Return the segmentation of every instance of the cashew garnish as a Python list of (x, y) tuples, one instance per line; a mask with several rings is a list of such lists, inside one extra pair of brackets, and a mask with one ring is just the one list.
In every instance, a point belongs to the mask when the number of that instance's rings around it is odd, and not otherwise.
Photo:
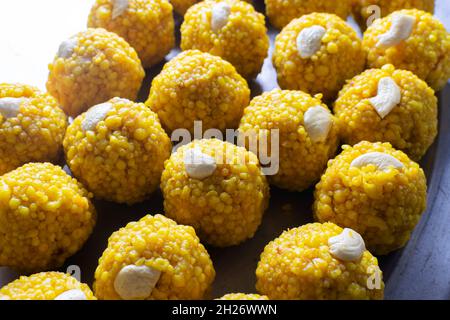
[(0, 113), (5, 119), (17, 117), (18, 113), (19, 115), (20, 106), (22, 103), (28, 100), (27, 98), (16, 98), (7, 97), (3, 98), (0, 98)]
[(85, 114), (85, 117), (83, 121), (81, 126), (83, 131), (91, 131), (95, 130), (96, 126), (100, 121), (104, 120), (107, 114), (111, 109), (113, 106), (111, 103), (107, 102), (105, 103), (99, 104), (90, 108)]
[(229, 4), (225, 2), (221, 2), (216, 4), (212, 7), (211, 26), (212, 31), (216, 33), (222, 29), (228, 22), (229, 17), (231, 13), (231, 8)]
[(320, 49), (321, 45), (321, 41), (327, 30), (323, 27), (318, 25), (311, 26), (313, 27), (306, 28), (301, 31), (297, 37), (297, 49), (301, 58), (305, 59), (311, 57)]
[(122, 15), (127, 9), (129, 5), (129, 0), (114, 0), (113, 3), (112, 19), (114, 20), (115, 19)]
[(115, 278), (114, 285), (115, 290), (122, 299), (127, 300), (146, 299), (150, 296), (161, 276), (161, 271), (144, 265), (140, 266), (132, 265), (128, 265), (121, 269)]
[(380, 152), (371, 152), (362, 155), (356, 158), (351, 162), (350, 167), (356, 167), (361, 168), (371, 164), (376, 166), (378, 170), (384, 171), (388, 171), (388, 169), (392, 167), (398, 169), (400, 169), (404, 167), (403, 163), (396, 158), (388, 154)]
[(70, 58), (74, 52), (74, 50), (78, 45), (78, 39), (74, 37), (73, 37), (62, 42), (59, 47), (58, 51), (57, 56), (61, 58), (66, 59)]
[(216, 162), (214, 158), (208, 155), (203, 153), (200, 149), (197, 148), (189, 149), (185, 152), (184, 161), (185, 169), (190, 178), (202, 180), (212, 175), (217, 167)]
[(360, 234), (353, 230), (349, 228), (345, 228), (339, 235), (329, 238), (328, 243), (329, 248), (330, 246), (330, 253), (338, 259), (345, 261), (358, 261), (366, 249), (364, 241)]
[(87, 298), (84, 292), (78, 289), (73, 289), (64, 292), (56, 297), (54, 300), (87, 300)]
[(390, 29), (385, 33), (379, 36), (378, 41), (376, 46), (382, 48), (388, 48), (396, 45), (409, 38), (412, 32), (413, 27), (417, 19), (413, 16), (402, 14), (394, 14), (392, 17), (392, 23)]
[(401, 92), (400, 88), (397, 84), (391, 77), (385, 77), (380, 79), (378, 83), (377, 96), (369, 99), (369, 101), (382, 119), (386, 117), (390, 113), (394, 107), (400, 103), (401, 99)]
[(307, 132), (310, 138), (313, 143), (325, 141), (328, 136), (332, 123), (332, 118), (330, 112), (321, 106), (315, 106), (310, 108), (305, 112), (304, 117), (304, 125)]

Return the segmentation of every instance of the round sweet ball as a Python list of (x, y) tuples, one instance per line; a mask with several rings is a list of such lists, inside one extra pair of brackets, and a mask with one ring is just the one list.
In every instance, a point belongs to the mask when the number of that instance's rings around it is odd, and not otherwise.
[(281, 29), (290, 23), (293, 19), (312, 13), (319, 12), (335, 14), (345, 20), (350, 15), (352, 7), (353, 0), (341, 0), (337, 1), (323, 0), (265, 0), (266, 9), (266, 13), (269, 18), (271, 24), (276, 28)]
[(273, 58), (273, 63), (276, 68), (279, 86), (284, 89), (301, 90), (311, 94), (322, 93), (325, 100), (333, 100), (348, 78), (349, 79), (363, 71), (365, 66), (365, 54), (362, 49), (361, 42), (353, 28), (336, 15), (323, 13), (313, 13), (293, 20), (276, 36)]
[(414, 8), (432, 13), (434, 12), (435, 0), (354, 0), (353, 10), (353, 15), (360, 26), (364, 30), (377, 18), (384, 17), (395, 11), (403, 9), (412, 9)]
[(265, 247), (257, 267), (256, 274), (257, 280), (256, 287), (259, 293), (267, 295), (270, 299), (297, 300), (376, 300), (383, 299), (384, 293), (384, 284), (382, 280), (382, 273), (378, 265), (378, 260), (365, 247), (364, 239), (353, 229), (344, 229), (332, 223), (310, 223), (303, 226), (285, 231), (281, 236), (272, 241)]
[(328, 168), (316, 186), (313, 209), (315, 218), (320, 222), (331, 221), (343, 227), (352, 228), (361, 234), (364, 238), (368, 247), (374, 254), (383, 255), (402, 247), (406, 244), (426, 207), (426, 180), (423, 170), (405, 154), (401, 151), (396, 150), (388, 143), (372, 143), (364, 141), (352, 147), (348, 145), (343, 145), (343, 152), (328, 164)]
[(242, 1), (236, 0), (207, 0), (195, 5), (189, 9), (185, 16), (181, 29), (181, 46), (182, 50), (196, 49), (219, 56), (228, 61), (235, 67), (239, 74), (248, 79), (253, 78), (259, 73), (267, 56), (269, 47), (269, 39), (265, 25), (265, 17), (254, 9), (252, 5)]
[[(169, 0), (173, 6), (175, 11), (179, 14), (182, 15), (184, 15), (189, 8), (195, 4), (201, 1), (202, 0)], [(250, 3), (251, 3), (251, 0), (242, 0)]]
[[(246, 146), (251, 148), (251, 139), (256, 139), (258, 147), (265, 146), (267, 140), (267, 151), (276, 150), (278, 154), (271, 154), (271, 157), (278, 157), (279, 169), (274, 175), (267, 175), (270, 183), (284, 189), (295, 191), (303, 191), (319, 180), (326, 167), (328, 160), (333, 157), (338, 147), (338, 128), (335, 117), (331, 113), (325, 104), (321, 102), (320, 95), (313, 97), (301, 91), (292, 91), (275, 89), (254, 98), (245, 110), (239, 128), (239, 134), (241, 141), (246, 141)], [(272, 136), (275, 132), (278, 136), (275, 146), (272, 146)]]
[(87, 284), (81, 283), (73, 277), (67, 274), (59, 272), (43, 272), (27, 276), (23, 276), (0, 289), (0, 300), (96, 300), (96, 299)]
[(146, 105), (157, 113), (165, 129), (169, 132), (182, 128), (187, 129), (192, 133), (194, 132), (194, 121), (201, 121), (203, 130), (216, 129), (223, 131), (228, 128), (232, 129), (237, 127), (242, 116), (243, 110), (248, 104), (250, 99), (250, 90), (245, 79), (240, 76), (232, 65), (219, 57), (196, 50), (189, 50), (183, 52), (166, 64), (160, 74), (154, 78)]
[(369, 67), (374, 68), (379, 68), (386, 64), (392, 64), (398, 69), (409, 70), (428, 83), (433, 89), (438, 90), (442, 89), (450, 76), (450, 33), (447, 32), (443, 24), (430, 13), (415, 9), (396, 11), (384, 18), (375, 20), (373, 24), (368, 28), (364, 34), (362, 45), (367, 54), (367, 62)]
[(26, 273), (47, 270), (60, 267), (67, 258), (71, 256), (79, 250), (92, 232), (96, 219), (96, 212), (90, 200), (92, 195), (87, 192), (80, 183), (63, 171), (60, 167), (47, 163), (29, 163), (0, 177), (0, 266), (6, 266)]
[(62, 42), (54, 61), (49, 66), (49, 74), (47, 84), (47, 89), (57, 100), (67, 114), (74, 117), (85, 111), (93, 105), (100, 103), (117, 96), (135, 100), (145, 74), (143, 68), (136, 52), (124, 39), (113, 33), (101, 28), (90, 28)]
[(149, 300), (202, 299), (210, 287), (215, 277), (215, 271), (208, 253), (197, 237), (193, 228), (188, 226), (178, 225), (173, 221), (159, 214), (154, 216), (148, 215), (137, 222), (132, 222), (112, 234), (108, 241), (108, 246), (101, 257), (95, 273), (94, 291), (97, 298), (104, 300)]
[(263, 214), (268, 206), (269, 194), (269, 187), (256, 155), (241, 147), (215, 139), (194, 140), (194, 141), (178, 149), (165, 164), (165, 169), (162, 176), (161, 187), (164, 198), (164, 206), (166, 215), (179, 223), (193, 226), (202, 240), (213, 246), (222, 247), (240, 244), (254, 235), (261, 222)]
[(97, 0), (91, 10), (88, 20), (88, 27), (93, 28), (103, 28), (109, 31), (114, 32), (124, 38), (137, 52), (142, 63), (145, 68), (149, 67), (161, 61), (171, 50), (175, 45), (174, 21), (171, 3), (167, 0)]
[(363, 140), (375, 142), (379, 141), (390, 142), (392, 146), (405, 152), (414, 160), (418, 161), (425, 153), (434, 140), (437, 134), (437, 99), (433, 90), (422, 80), (409, 71), (401, 70), (395, 70), (392, 65), (386, 65), (381, 69), (370, 69), (350, 80), (341, 91), (333, 109), (340, 125), (342, 138), (345, 143), (352, 145)]
[(8, 84), (4, 83), (0, 85), (0, 175), (12, 170), (28, 162), (34, 162), (57, 161), (61, 154), (62, 146), (62, 142), (67, 125), (66, 115), (59, 107), (55, 99), (48, 94), (41, 92), (36, 88), (31, 86), (19, 84)]
[(126, 99), (114, 98), (107, 102), (91, 107), (88, 111), (77, 117), (68, 128), (64, 141), (64, 148), (68, 165), (75, 176), (98, 198), (119, 203), (131, 204), (142, 201), (158, 188), (165, 161), (169, 158), (171, 151), (171, 140), (162, 128), (157, 115), (142, 103), (135, 103)]
[(231, 294), (227, 294), (216, 300), (269, 300), (267, 296), (264, 296), (256, 294), (252, 294), (236, 293), (229, 293)]

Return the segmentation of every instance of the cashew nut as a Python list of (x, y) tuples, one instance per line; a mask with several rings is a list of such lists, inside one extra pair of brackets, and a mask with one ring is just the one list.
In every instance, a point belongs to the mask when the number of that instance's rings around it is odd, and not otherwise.
[(16, 98), (7, 97), (3, 98), (0, 98), (0, 113), (5, 119), (17, 117), (19, 113), (20, 107), (21, 104), (30, 99), (24, 98)]
[(123, 14), (127, 9), (129, 5), (129, 0), (113, 0), (113, 4), (112, 19), (113, 20), (117, 18)]
[(389, 168), (393, 167), (397, 169), (400, 169), (404, 167), (403, 163), (396, 158), (388, 154), (379, 152), (371, 152), (362, 155), (356, 158), (351, 162), (350, 167), (356, 167), (361, 168), (371, 164), (376, 166), (378, 170), (384, 171), (388, 171)]
[(78, 45), (78, 39), (75, 37), (73, 37), (62, 42), (59, 47), (58, 51), (57, 56), (61, 58), (66, 59), (70, 58), (74, 52), (75, 49)]
[(328, 245), (330, 248), (330, 253), (338, 259), (345, 261), (358, 261), (366, 249), (364, 241), (360, 234), (353, 230), (349, 228), (345, 228), (339, 235), (332, 237), (328, 239)]
[(326, 30), (323, 26), (315, 25), (308, 28), (303, 29), (299, 34), (297, 38), (297, 49), (299, 53), (300, 57), (304, 59), (312, 57), (321, 47), (321, 43), (322, 39), (326, 32)]
[(87, 300), (87, 298), (84, 292), (78, 289), (73, 289), (64, 292), (56, 297), (54, 300)]
[(140, 266), (132, 265), (128, 265), (121, 269), (115, 278), (114, 285), (115, 290), (120, 297), (125, 300), (130, 300), (145, 299), (150, 296), (161, 276), (161, 271), (144, 265)]
[(184, 163), (187, 174), (192, 178), (201, 180), (206, 178), (212, 175), (217, 167), (216, 162), (214, 158), (208, 155), (203, 153), (200, 149), (195, 148), (189, 149), (185, 152), (184, 159)]
[(369, 101), (372, 105), (381, 118), (383, 119), (391, 112), (394, 107), (400, 103), (401, 99), (401, 91), (395, 80), (389, 77), (385, 77), (380, 79), (378, 83), (377, 96), (369, 99)]
[(380, 48), (388, 48), (396, 45), (409, 38), (412, 32), (413, 27), (417, 19), (413, 16), (402, 14), (397, 13), (392, 16), (392, 20), (390, 29), (385, 33), (379, 36), (378, 41), (376, 46)]
[(212, 9), (211, 26), (212, 31), (216, 33), (220, 31), (228, 22), (229, 17), (231, 13), (231, 8), (229, 4), (225, 2), (221, 2), (216, 4), (215, 4)]
[(310, 108), (305, 112), (304, 117), (304, 125), (308, 134), (310, 138), (313, 143), (326, 141), (332, 124), (332, 118), (330, 112), (321, 106), (315, 106)]
[(105, 103), (99, 104), (90, 108), (85, 114), (85, 117), (82, 123), (82, 130), (86, 132), (87, 131), (94, 131), (96, 127), (96, 126), (100, 121), (104, 120), (108, 112), (110, 111), (113, 106), (111, 103), (107, 102)]

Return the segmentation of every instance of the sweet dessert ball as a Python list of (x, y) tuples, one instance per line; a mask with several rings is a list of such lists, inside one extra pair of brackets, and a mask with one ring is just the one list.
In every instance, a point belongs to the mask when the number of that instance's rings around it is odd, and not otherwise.
[(88, 21), (88, 27), (93, 28), (103, 28), (109, 31), (114, 32), (124, 38), (137, 52), (144, 67), (150, 67), (163, 59), (175, 45), (174, 21), (172, 7), (168, 0), (97, 0), (91, 10)]
[(281, 236), (272, 241), (265, 247), (257, 267), (256, 274), (257, 280), (256, 287), (259, 292), (275, 300), (354, 300), (383, 299), (384, 293), (384, 284), (382, 280), (382, 273), (378, 265), (378, 260), (365, 247), (364, 239), (353, 229), (344, 229), (332, 223), (310, 223), (303, 226), (285, 231)]
[(343, 152), (328, 164), (328, 168), (316, 186), (313, 210), (315, 218), (320, 222), (331, 221), (343, 227), (352, 228), (363, 236), (369, 249), (376, 255), (384, 255), (405, 245), (426, 207), (426, 180), (423, 170), (405, 154), (401, 151), (396, 150), (388, 143), (372, 143), (364, 141), (352, 147), (348, 145), (343, 145)]
[(27, 276), (23, 276), (0, 289), (0, 300), (96, 300), (90, 288), (85, 284), (80, 282), (73, 277), (67, 274), (59, 272), (43, 272)]
[(370, 69), (357, 76), (348, 82), (340, 92), (333, 109), (340, 125), (342, 138), (345, 143), (352, 145), (363, 140), (375, 142), (379, 141), (390, 142), (392, 146), (405, 152), (414, 160), (418, 161), (425, 153), (434, 140), (437, 134), (437, 99), (433, 90), (422, 80), (409, 71), (397, 70), (391, 65), (386, 65), (380, 69)]
[[(405, 9), (411, 9), (415, 8), (432, 13), (434, 12), (435, 0), (354, 0), (353, 10), (353, 14), (356, 20), (362, 29), (365, 30), (369, 24), (373, 23), (374, 18), (384, 17), (393, 12), (398, 10)], [(376, 5), (378, 8), (374, 9)], [(379, 16), (374, 16), (379, 14)]]
[(148, 215), (137, 222), (131, 222), (127, 226), (112, 234), (108, 241), (108, 246), (99, 260), (99, 264), (95, 273), (94, 291), (97, 298), (104, 300), (147, 300), (202, 299), (205, 293), (210, 287), (215, 277), (213, 265), (208, 253), (197, 237), (193, 228), (188, 226), (178, 225), (173, 221), (159, 214), (154, 216)]
[(271, 24), (276, 28), (281, 29), (291, 22), (293, 19), (312, 13), (319, 12), (335, 14), (345, 20), (350, 15), (352, 7), (353, 0), (341, 0), (337, 1), (323, 0), (265, 0), (266, 9), (266, 13), (269, 18)]
[(259, 146), (264, 146), (265, 140), (269, 142), (267, 149), (272, 150), (270, 133), (277, 129), (279, 136), (278, 141), (279, 147), (278, 151), (279, 169), (275, 175), (268, 175), (269, 182), (276, 186), (293, 191), (303, 191), (309, 187), (318, 180), (325, 169), (328, 161), (335, 153), (338, 147), (338, 128), (335, 117), (331, 114), (326, 105), (322, 103), (320, 95), (313, 97), (301, 91), (292, 91), (275, 89), (254, 98), (245, 110), (239, 128), (239, 134), (241, 141), (245, 141), (247, 147), (251, 146), (250, 140), (256, 138)]
[(255, 154), (233, 144), (215, 139), (194, 140), (194, 141), (178, 149), (165, 164), (165, 169), (162, 176), (161, 187), (164, 198), (164, 206), (166, 215), (179, 223), (193, 226), (202, 240), (211, 245), (221, 247), (236, 245), (252, 237), (261, 223), (263, 214), (268, 206), (269, 194), (269, 187)]
[(219, 56), (228, 61), (235, 67), (239, 74), (248, 79), (255, 77), (260, 71), (268, 52), (269, 46), (269, 39), (265, 25), (265, 17), (254, 9), (253, 6), (245, 2), (237, 0), (207, 0), (195, 5), (189, 9), (184, 18), (184, 21), (181, 27), (181, 46), (182, 50), (196, 49)]
[(0, 85), (0, 175), (1, 175), (22, 165), (29, 162), (37, 162), (54, 161), (58, 160), (61, 154), (62, 146), (62, 142), (65, 132), (67, 124), (66, 116), (53, 97), (40, 91), (36, 88), (31, 86), (19, 84), (8, 84), (4, 83)]
[[(273, 63), (276, 68), (279, 86), (284, 89), (301, 90), (311, 94), (322, 93), (326, 101), (334, 98), (347, 80), (363, 71), (365, 66), (365, 54), (362, 49), (361, 42), (353, 28), (336, 15), (323, 13), (313, 13), (293, 20), (277, 35), (275, 42), (275, 48), (273, 56)], [(336, 5), (336, 1), (330, 1), (331, 4)]]
[(269, 300), (267, 296), (264, 296), (256, 294), (252, 294), (234, 293), (229, 293), (231, 294), (227, 294), (216, 300)]
[(142, 103), (135, 103), (126, 99), (114, 98), (109, 101), (92, 107), (88, 111), (77, 117), (68, 128), (64, 141), (64, 148), (68, 165), (75, 176), (98, 198), (120, 203), (132, 204), (143, 200), (158, 188), (165, 161), (169, 158), (171, 151), (171, 141), (162, 128), (157, 115)]
[(379, 68), (386, 64), (392, 64), (398, 69), (402, 69), (411, 71), (419, 77), (426, 81), (434, 90), (441, 90), (445, 85), (450, 75), (450, 33), (447, 32), (443, 24), (430, 13), (415, 9), (396, 11), (384, 18), (375, 20), (364, 34), (363, 43), (363, 48), (367, 54), (367, 62), (369, 67), (374, 68)]
[(6, 266), (27, 273), (47, 270), (60, 267), (64, 263), (65, 259), (71, 256), (79, 250), (92, 232), (96, 219), (96, 212), (90, 200), (92, 195), (87, 192), (80, 183), (66, 173), (58, 166), (47, 163), (28, 163), (0, 177), (0, 266)]
[(49, 66), (49, 75), (47, 83), (47, 89), (57, 100), (67, 114), (74, 117), (85, 111), (93, 105), (100, 103), (117, 96), (135, 100), (145, 74), (143, 68), (136, 52), (124, 39), (113, 33), (101, 28), (90, 28), (62, 42), (54, 61)]
[[(196, 3), (202, 1), (200, 0), (170, 0), (171, 4), (173, 5), (174, 9), (178, 14), (183, 15), (184, 15), (189, 8)], [(251, 0), (242, 0), (250, 3), (251, 3)]]
[(194, 132), (194, 121), (202, 121), (202, 127), (204, 131), (214, 128), (223, 131), (228, 128), (232, 129), (238, 126), (244, 108), (248, 105), (250, 98), (250, 90), (246, 81), (236, 71), (230, 63), (216, 56), (196, 50), (189, 50), (181, 53), (165, 65), (161, 73), (153, 79), (151, 90), (146, 105), (158, 114), (163, 126), (169, 133), (180, 128), (184, 128)]

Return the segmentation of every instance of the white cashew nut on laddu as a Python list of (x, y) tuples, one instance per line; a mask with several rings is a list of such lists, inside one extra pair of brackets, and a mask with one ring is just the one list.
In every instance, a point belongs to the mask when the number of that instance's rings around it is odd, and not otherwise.
[(129, 5), (129, 0), (113, 0), (113, 5), (112, 18), (113, 20), (121, 16), (127, 9)]
[(57, 55), (60, 58), (67, 59), (71, 57), (74, 52), (75, 49), (78, 45), (78, 40), (76, 37), (72, 37), (62, 42), (59, 47)]
[(351, 162), (350, 167), (356, 167), (360, 168), (364, 167), (368, 165), (374, 165), (378, 170), (383, 171), (387, 171), (392, 168), (400, 169), (404, 167), (403, 163), (396, 158), (388, 154), (380, 152), (370, 152), (360, 156), (356, 158)]
[(320, 142), (324, 142), (327, 138), (332, 125), (332, 116), (328, 110), (321, 106), (315, 106), (310, 108), (305, 112), (304, 117), (304, 125), (307, 132), (310, 138), (313, 143)]
[(379, 80), (378, 84), (377, 95), (374, 97), (369, 99), (369, 101), (381, 118), (384, 119), (401, 101), (401, 90), (395, 81), (395, 80), (390, 77), (384, 77)]
[(99, 104), (92, 107), (85, 113), (85, 117), (83, 121), (81, 126), (83, 131), (91, 131), (95, 130), (96, 126), (99, 122), (104, 120), (108, 112), (112, 109), (113, 105), (111, 103), (107, 102), (105, 103)]
[(125, 300), (132, 300), (147, 299), (151, 294), (161, 276), (161, 271), (145, 265), (140, 266), (132, 265), (124, 266), (117, 275), (114, 282), (114, 289), (121, 298)]
[(332, 255), (338, 259), (345, 261), (358, 261), (361, 257), (366, 249), (364, 241), (360, 234), (353, 230), (349, 228), (345, 228), (339, 235), (329, 238), (328, 243), (329, 248)]
[(216, 33), (220, 31), (223, 27), (227, 25), (231, 12), (231, 8), (229, 4), (225, 2), (219, 2), (213, 6), (211, 14), (211, 27), (212, 31)]
[(326, 30), (323, 26), (315, 25), (304, 29), (298, 35), (296, 40), (298, 53), (299, 53), (300, 57), (304, 59), (312, 57), (318, 51), (319, 51), (322, 45), (322, 39), (326, 32)]
[(67, 291), (66, 291), (56, 297), (54, 300), (87, 300), (87, 298), (83, 291), (82, 291), (78, 289), (72, 289)]
[(28, 100), (27, 98), (18, 98), (7, 97), (3, 98), (0, 98), (0, 113), (3, 117), (7, 119), (16, 117), (19, 113), (20, 107), (22, 103)]
[(212, 175), (216, 169), (217, 166), (216, 161), (214, 158), (204, 153), (198, 148), (192, 148), (194, 149), (189, 149), (185, 151), (184, 158), (184, 163), (185, 169), (190, 178), (202, 180)]
[(415, 17), (408, 15), (397, 13), (392, 16), (391, 26), (389, 30), (385, 33), (379, 36), (376, 46), (380, 48), (388, 48), (397, 45), (403, 41), (408, 39), (412, 32), (416, 19)]

